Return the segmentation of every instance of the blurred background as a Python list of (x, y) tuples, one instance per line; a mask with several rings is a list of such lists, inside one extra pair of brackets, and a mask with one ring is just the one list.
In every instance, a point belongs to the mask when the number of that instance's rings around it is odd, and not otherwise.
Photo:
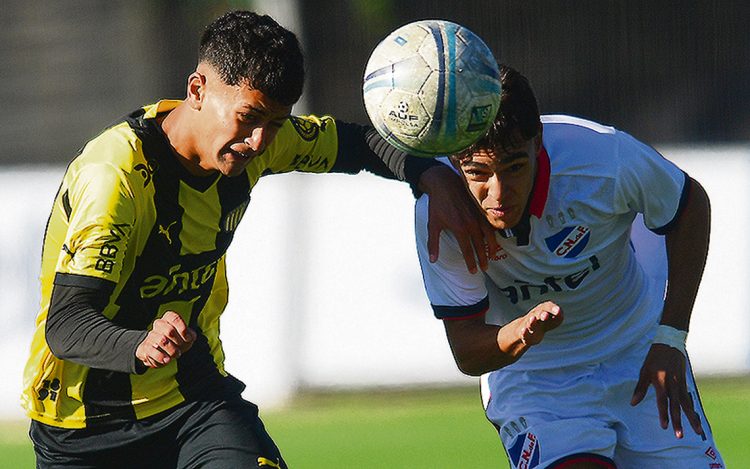
[[(750, 228), (750, 86), (750, 2), (729, 0), (673, 1), (647, 0), (465, 0), (340, 0), (294, 1), (4, 0), (0, 12), (0, 142), (0, 204), (5, 214), (0, 230), (0, 306), (6, 326), (0, 329), (3, 380), (0, 384), (0, 417), (22, 418), (18, 404), (21, 376), (38, 304), (37, 278), (45, 221), (65, 166), (83, 144), (112, 121), (138, 107), (165, 98), (184, 98), (185, 80), (195, 67), (198, 41), (203, 27), (222, 12), (239, 8), (267, 13), (300, 36), (307, 59), (307, 86), (295, 113), (331, 114), (343, 120), (367, 122), (361, 98), (361, 78), (371, 49), (393, 29), (416, 19), (441, 18), (461, 23), (482, 37), (499, 59), (526, 74), (535, 88), (542, 112), (579, 115), (622, 129), (655, 146), (706, 186), (714, 206), (712, 247), (688, 343), (697, 373), (704, 375), (744, 375), (750, 368), (746, 280), (750, 274), (750, 252), (745, 234)], [(254, 190), (252, 203), (229, 254), (230, 302), (223, 325), (228, 369), (248, 383), (247, 398), (270, 407), (285, 405), (300, 391), (361, 388), (434, 387), (477, 384), (456, 371), (440, 322), (434, 319), (424, 294), (412, 237), (412, 197), (405, 185), (368, 176), (286, 175), (264, 178)]]
[(750, 74), (750, 3), (739, 0), (705, 0), (688, 2), (633, 0), (508, 1), (486, 0), (413, 0), (225, 1), (81, 0), (39, 1), (4, 0), (1, 11), (0, 54), (4, 86), (0, 90), (0, 138), (3, 142), (0, 163), (65, 163), (81, 144), (105, 125), (135, 107), (165, 97), (183, 98), (186, 77), (194, 67), (199, 36), (204, 25), (229, 8), (265, 10), (300, 36), (306, 50), (308, 75), (305, 97), (311, 109), (353, 121), (366, 122), (359, 85), (367, 58), (376, 44), (398, 26), (417, 19), (445, 18), (465, 25), (483, 38), (500, 59), (525, 73), (535, 86), (543, 113), (565, 112), (616, 125), (649, 142), (746, 142), (750, 132), (750, 88), (745, 81)]

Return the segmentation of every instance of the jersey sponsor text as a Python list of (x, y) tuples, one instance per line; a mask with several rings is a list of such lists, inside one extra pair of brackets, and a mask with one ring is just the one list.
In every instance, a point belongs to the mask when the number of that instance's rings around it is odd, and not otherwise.
[(563, 277), (550, 276), (543, 279), (541, 283), (531, 283), (525, 280), (513, 280), (517, 284), (499, 288), (514, 305), (521, 301), (526, 301), (532, 298), (544, 295), (551, 291), (558, 292), (577, 289), (591, 272), (598, 270), (600, 267), (599, 259), (595, 256), (588, 258), (590, 265), (583, 269)]

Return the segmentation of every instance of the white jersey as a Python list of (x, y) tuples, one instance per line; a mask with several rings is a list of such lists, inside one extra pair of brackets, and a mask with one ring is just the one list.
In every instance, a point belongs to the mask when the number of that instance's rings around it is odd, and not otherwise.
[(648, 275), (636, 259), (631, 240), (631, 225), (640, 212), (646, 227), (657, 233), (665, 231), (677, 216), (687, 191), (687, 175), (653, 149), (623, 132), (588, 121), (567, 116), (543, 116), (543, 148), (538, 158), (537, 173), (529, 207), (529, 221), (498, 237), (502, 250), (484, 274), (469, 274), (457, 243), (451, 232), (441, 234), (439, 260), (430, 264), (427, 249), (427, 196), (420, 197), (416, 205), (416, 238), (425, 287), (436, 316), (442, 319), (459, 319), (486, 313), (487, 324), (502, 325), (524, 314), (541, 302), (550, 300), (560, 305), (566, 315), (562, 325), (546, 334), (543, 342), (533, 347), (512, 367), (519, 370), (542, 369), (597, 362), (620, 351), (652, 331), (662, 312), (664, 285), (653, 281), (655, 277), (666, 278), (665, 272)]

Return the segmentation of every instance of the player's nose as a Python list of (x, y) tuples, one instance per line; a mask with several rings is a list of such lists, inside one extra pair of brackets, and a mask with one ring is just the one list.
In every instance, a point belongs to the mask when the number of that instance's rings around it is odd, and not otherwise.
[(501, 202), (505, 191), (505, 185), (499, 175), (496, 174), (489, 178), (488, 183), (488, 194), (491, 199)]
[(265, 147), (267, 143), (268, 133), (266, 126), (257, 126), (251, 130), (251, 134), (242, 141), (251, 148), (254, 152), (258, 153), (262, 152)]

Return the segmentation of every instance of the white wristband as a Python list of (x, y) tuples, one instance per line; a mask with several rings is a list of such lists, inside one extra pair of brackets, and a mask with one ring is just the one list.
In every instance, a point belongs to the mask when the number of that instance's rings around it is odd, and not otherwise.
[(685, 347), (687, 336), (687, 331), (679, 330), (671, 326), (660, 324), (657, 328), (653, 343), (658, 343), (670, 346), (680, 351), (683, 355), (687, 356)]

